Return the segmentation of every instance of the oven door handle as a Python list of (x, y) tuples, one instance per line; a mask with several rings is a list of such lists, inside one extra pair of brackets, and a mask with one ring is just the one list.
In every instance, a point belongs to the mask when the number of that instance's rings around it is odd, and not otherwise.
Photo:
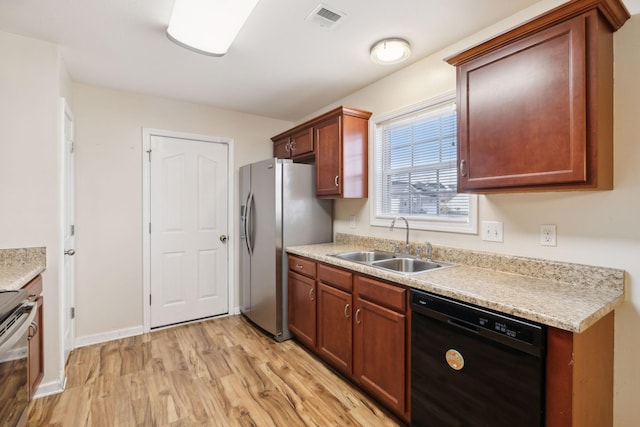
[(30, 312), (25, 312), (9, 330), (5, 332), (3, 340), (0, 340), (0, 355), (2, 355), (12, 348), (28, 331), (29, 327), (37, 315), (36, 302), (29, 302), (24, 305), (30, 308)]

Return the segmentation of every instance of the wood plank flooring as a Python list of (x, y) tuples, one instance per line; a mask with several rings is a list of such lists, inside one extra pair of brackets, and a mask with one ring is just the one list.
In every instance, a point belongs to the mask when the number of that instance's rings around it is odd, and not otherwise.
[(360, 391), (327, 368), (322, 363), (291, 340), (279, 344), (255, 329), (242, 316), (231, 316), (166, 329), (143, 335), (77, 349), (71, 354), (67, 368), (67, 386), (63, 393), (35, 400), (30, 404), (28, 426), (219, 426), (399, 426), (398, 422)]

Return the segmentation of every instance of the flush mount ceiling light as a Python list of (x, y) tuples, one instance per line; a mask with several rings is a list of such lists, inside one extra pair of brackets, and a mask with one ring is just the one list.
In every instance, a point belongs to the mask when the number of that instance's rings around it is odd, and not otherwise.
[(173, 10), (167, 30), (167, 35), (170, 40), (181, 46), (199, 53), (214, 56), (223, 56), (226, 52), (259, 0), (175, 0)]
[(407, 59), (410, 55), (410, 45), (406, 40), (399, 38), (388, 38), (377, 42), (370, 48), (370, 58), (374, 63), (383, 64), (397, 64)]

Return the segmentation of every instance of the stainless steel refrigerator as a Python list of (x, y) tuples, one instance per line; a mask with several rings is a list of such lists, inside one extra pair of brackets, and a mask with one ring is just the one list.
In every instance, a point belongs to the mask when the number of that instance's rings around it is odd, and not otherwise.
[(288, 261), (285, 251), (287, 246), (332, 242), (332, 201), (317, 199), (315, 195), (315, 166), (295, 163), (290, 160), (272, 158), (267, 160), (240, 167), (240, 235), (241, 245), (240, 268), (240, 311), (251, 321), (279, 341), (290, 338), (287, 319)]

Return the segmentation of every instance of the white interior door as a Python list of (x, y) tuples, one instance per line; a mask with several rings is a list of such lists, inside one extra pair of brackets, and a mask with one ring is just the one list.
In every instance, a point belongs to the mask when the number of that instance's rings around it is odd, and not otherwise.
[(73, 115), (66, 101), (62, 98), (61, 103), (63, 138), (63, 206), (62, 221), (64, 257), (62, 272), (62, 287), (61, 298), (63, 329), (64, 365), (74, 346), (75, 262), (75, 213), (74, 190), (75, 175), (74, 160), (74, 120)]
[(152, 135), (150, 142), (151, 153), (150, 168), (150, 281), (151, 297), (150, 324), (152, 328), (226, 313), (228, 309), (228, 251), (226, 242), (228, 233), (228, 174), (227, 170), (228, 146), (224, 144), (164, 136)]

